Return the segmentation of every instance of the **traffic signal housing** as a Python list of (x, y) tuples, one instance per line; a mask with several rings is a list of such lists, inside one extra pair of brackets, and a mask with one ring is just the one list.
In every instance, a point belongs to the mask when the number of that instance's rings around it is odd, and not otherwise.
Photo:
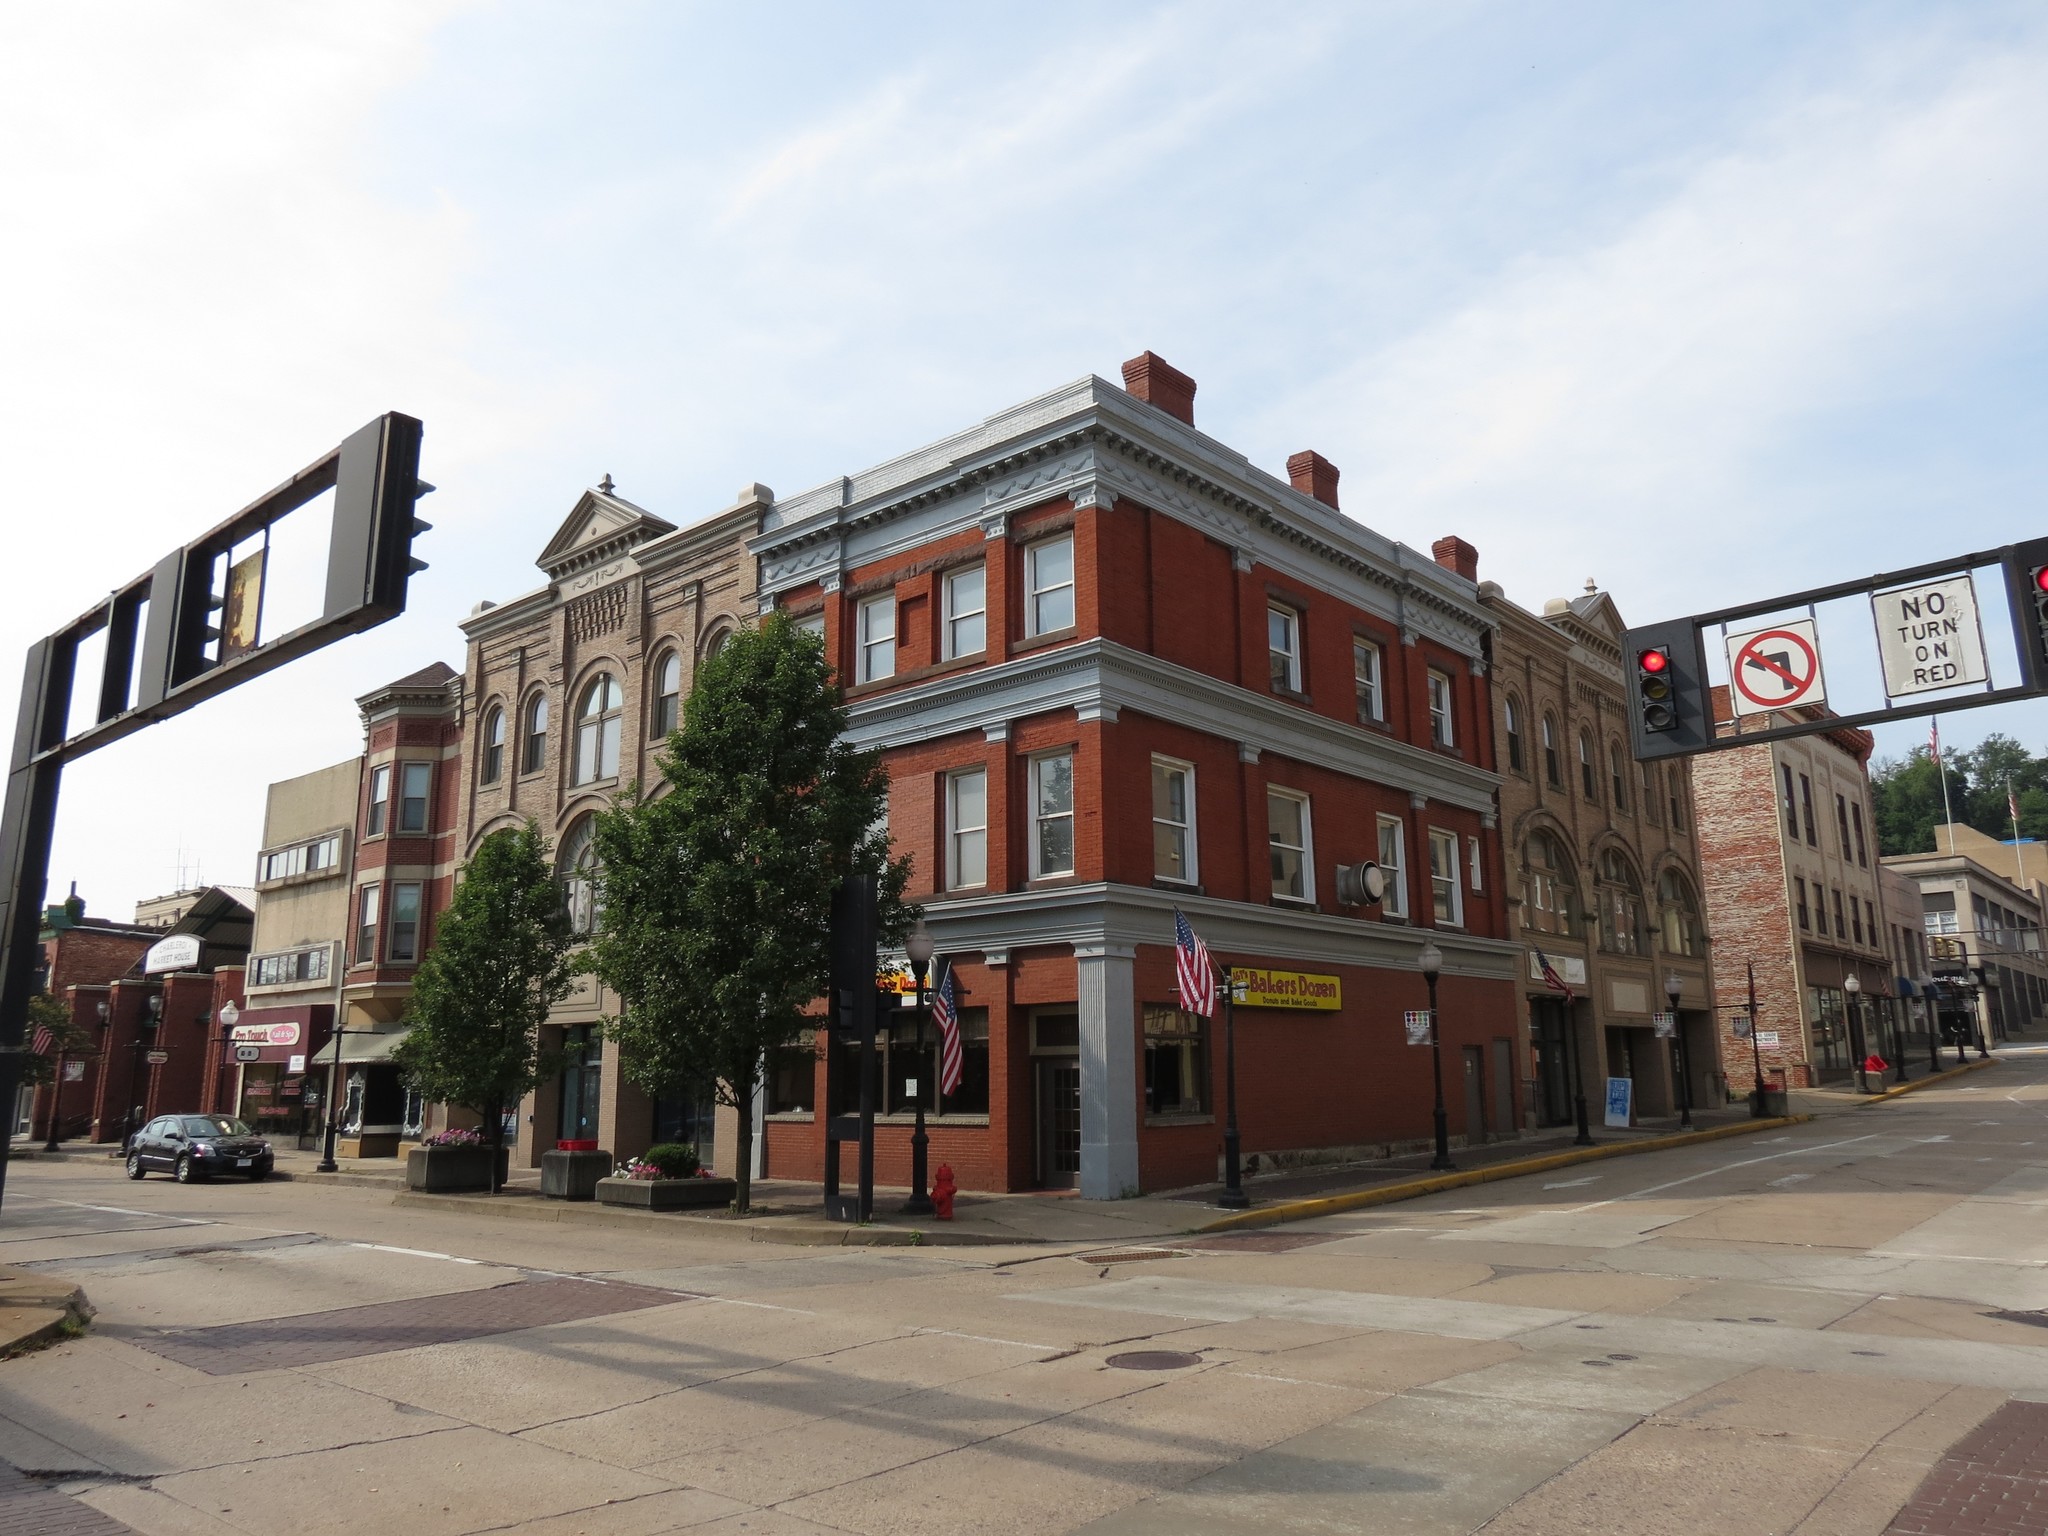
[(2048, 692), (2048, 539), (2035, 539), (2010, 546), (2004, 556), (2008, 598), (2012, 612), (2017, 652), (2025, 686)]
[(1705, 751), (1712, 739), (1712, 719), (1703, 650), (1693, 621), (1681, 619), (1624, 631), (1622, 638), (1624, 675), (1633, 691), (1629, 721), (1632, 750), (1640, 761)]

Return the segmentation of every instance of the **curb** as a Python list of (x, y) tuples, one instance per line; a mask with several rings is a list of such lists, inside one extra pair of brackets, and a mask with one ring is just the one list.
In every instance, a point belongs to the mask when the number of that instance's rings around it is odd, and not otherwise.
[(1896, 1085), (1880, 1093), (1865, 1096), (1856, 1107), (1884, 1101), (1942, 1083), (1950, 1079), (1999, 1064), (1997, 1056), (1975, 1060), (1958, 1067), (1948, 1067), (1938, 1073)]
[(405, 1190), (392, 1198), (395, 1205), (425, 1209), (454, 1210), (540, 1222), (590, 1224), (641, 1231), (653, 1227), (728, 1240), (792, 1246), (899, 1247), (991, 1247), (1032, 1246), (1048, 1240), (963, 1231), (852, 1225), (820, 1221), (755, 1226), (742, 1220), (695, 1217), (673, 1213), (646, 1213), (582, 1202), (570, 1202), (533, 1197), (442, 1195)]
[(9, 1268), (0, 1269), (0, 1359), (10, 1358), (66, 1336), (76, 1336), (96, 1315), (81, 1286), (52, 1282), (48, 1277)]
[(1567, 1167), (1584, 1162), (1693, 1145), (1802, 1123), (1816, 1118), (1809, 1113), (1745, 1121), (1709, 1129), (1630, 1142), (1622, 1142), (1516, 1160), (1458, 1172), (1337, 1195), (1290, 1202), (1230, 1215), (1190, 1230), (1200, 1234), (1266, 1226), (1403, 1201), (1455, 1189)]

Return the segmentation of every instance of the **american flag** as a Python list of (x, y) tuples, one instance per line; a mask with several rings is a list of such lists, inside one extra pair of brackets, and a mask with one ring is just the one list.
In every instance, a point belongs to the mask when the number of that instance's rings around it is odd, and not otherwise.
[(933, 1019), (939, 1031), (940, 1043), (940, 1086), (942, 1095), (951, 1095), (957, 1091), (962, 1081), (964, 1061), (956, 1003), (953, 968), (948, 963), (931, 1005)]
[(44, 1056), (51, 1053), (55, 1043), (53, 1033), (46, 1024), (36, 1029), (30, 1047), (31, 1055)]
[(1938, 722), (1938, 717), (1930, 717), (1930, 754), (1938, 765), (1941, 760), (1941, 749)]
[(2019, 836), (2020, 812), (2015, 790), (2009, 778), (2008, 783), (2008, 806), (2010, 815), (2014, 825), (2016, 842)]
[(1565, 1002), (1569, 1004), (1575, 1000), (1575, 993), (1554, 967), (1542, 950), (1538, 949), (1534, 952), (1541, 968), (1542, 977), (1549, 988), (1561, 994)]
[(1177, 981), (1179, 1001), (1184, 1011), (1206, 1017), (1213, 1015), (1216, 1009), (1217, 995), (1215, 970), (1206, 946), (1193, 931), (1183, 913), (1177, 907), (1174, 912), (1177, 952)]

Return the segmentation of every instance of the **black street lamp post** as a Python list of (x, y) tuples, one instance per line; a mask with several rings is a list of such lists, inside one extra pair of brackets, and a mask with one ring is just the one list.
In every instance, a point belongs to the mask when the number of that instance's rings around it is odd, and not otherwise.
[(1689, 1079), (1689, 1065), (1678, 1005), (1683, 986), (1682, 978), (1675, 972), (1666, 972), (1665, 985), (1673, 1034), (1673, 1045), (1676, 1058), (1681, 1111), (1680, 1130), (1694, 1130)]
[(1220, 968), (1220, 976), (1224, 1017), (1225, 1053), (1225, 1122), (1224, 1137), (1225, 1187), (1217, 1202), (1221, 1208), (1246, 1209), (1251, 1201), (1242, 1186), (1241, 1143), (1238, 1125), (1235, 1074), (1235, 1042), (1234, 1019), (1235, 986), (1228, 967)]
[(337, 1021), (333, 1028), (334, 1053), (329, 1076), (322, 1158), (315, 1166), (315, 1171), (326, 1173), (337, 1173), (336, 1150), (339, 1102), (343, 1095), (341, 1073), (342, 1039), (347, 1030)]
[(1748, 1001), (1748, 1028), (1752, 1046), (1754, 1077), (1753, 1118), (1763, 1118), (1765, 1114), (1765, 1085), (1761, 1066), (1760, 1045), (1758, 1038), (1758, 1010), (1753, 960), (1747, 963)]
[(1418, 963), (1426, 982), (1429, 1004), (1434, 1092), (1433, 1117), (1435, 1152), (1430, 1168), (1436, 1171), (1453, 1171), (1456, 1166), (1450, 1158), (1442, 1073), (1440, 1024), (1437, 1003), (1437, 987), (1443, 959), (1442, 953), (1433, 942), (1427, 942), (1420, 953)]
[(1861, 1016), (1861, 996), (1862, 986), (1858, 974), (1852, 970), (1845, 976), (1843, 984), (1848, 1000), (1851, 1051), (1855, 1064), (1855, 1074), (1859, 1091), (1870, 1092), (1866, 1067), (1868, 1058), (1866, 1037)]
[[(131, 1069), (129, 1081), (129, 1096), (131, 1103), (124, 1116), (123, 1147), (125, 1151), (128, 1140), (140, 1126), (138, 1112), (146, 1106), (137, 1097), (143, 1090), (143, 1076), (145, 1041), (144, 1020), (138, 1020), (131, 1056)], [(160, 1024), (164, 1004), (161, 991), (149, 996), (145, 1001), (147, 1026), (152, 1028)]]
[(911, 1142), (912, 1159), (911, 1192), (901, 1209), (905, 1215), (928, 1215), (934, 1212), (927, 1185), (927, 1155), (928, 1141), (925, 1119), (925, 1107), (928, 1089), (925, 1079), (925, 1025), (928, 1008), (927, 978), (935, 947), (934, 938), (921, 920), (906, 939), (906, 953), (912, 968), (916, 985), (916, 1061), (915, 1122)]

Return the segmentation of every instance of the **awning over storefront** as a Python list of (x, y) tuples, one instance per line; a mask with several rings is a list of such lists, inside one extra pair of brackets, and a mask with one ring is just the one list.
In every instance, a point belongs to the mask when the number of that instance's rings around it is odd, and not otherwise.
[[(373, 1032), (346, 1031), (341, 1035), (340, 1058), (344, 1065), (363, 1065), (389, 1063), (396, 1046), (410, 1034), (409, 1029)], [(332, 1042), (310, 1065), (330, 1064), (335, 1059)]]

